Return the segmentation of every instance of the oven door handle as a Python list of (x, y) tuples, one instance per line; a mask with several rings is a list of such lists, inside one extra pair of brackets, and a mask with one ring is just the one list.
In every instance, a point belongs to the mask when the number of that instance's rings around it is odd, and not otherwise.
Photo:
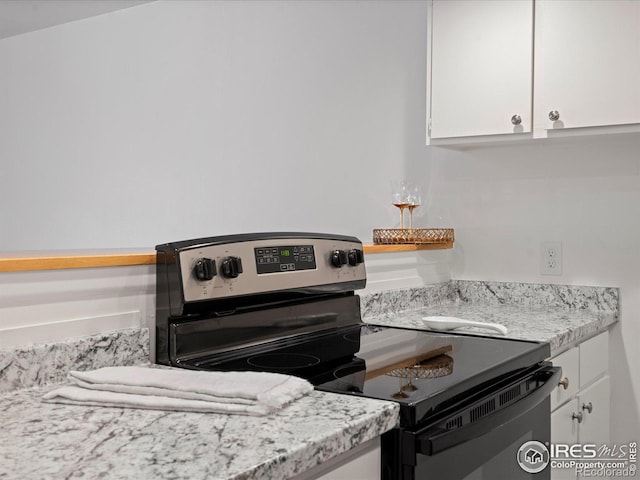
[[(535, 381), (546, 376), (544, 383), (537, 386), (536, 389), (521, 399), (510, 405), (496, 411), (462, 427), (449, 429), (428, 427), (422, 431), (418, 431), (414, 434), (416, 454), (434, 455), (460, 444), (482, 436), (490, 432), (499, 426), (514, 420), (532, 409), (545, 400), (557, 386), (563, 370), (559, 367), (546, 366), (520, 381)], [(483, 404), (487, 399), (508, 391), (513, 388), (511, 384), (498, 392), (494, 392), (474, 404)], [(459, 415), (455, 414), (448, 418), (454, 418)], [(445, 423), (446, 419), (439, 423)]]

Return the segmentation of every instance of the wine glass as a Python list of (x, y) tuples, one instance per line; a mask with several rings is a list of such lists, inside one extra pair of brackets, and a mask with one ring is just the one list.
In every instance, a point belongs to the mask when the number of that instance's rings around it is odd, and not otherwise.
[(409, 195), (411, 188), (408, 181), (402, 180), (400, 181), (392, 181), (392, 204), (400, 209), (401, 217), (401, 227), (404, 231), (404, 211), (409, 205)]
[(414, 185), (409, 192), (407, 199), (407, 207), (405, 207), (409, 210), (410, 218), (410, 232), (413, 228), (412, 220), (413, 210), (421, 205), (422, 201), (420, 187)]

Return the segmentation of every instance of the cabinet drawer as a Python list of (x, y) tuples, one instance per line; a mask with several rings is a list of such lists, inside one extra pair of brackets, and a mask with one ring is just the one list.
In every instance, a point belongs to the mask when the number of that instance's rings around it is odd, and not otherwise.
[(608, 332), (604, 332), (586, 341), (579, 345), (580, 355), (580, 386), (581, 388), (591, 383), (608, 371), (609, 365), (609, 339)]
[(609, 376), (604, 376), (580, 393), (578, 397), (578, 406), (583, 415), (583, 420), (580, 426), (579, 440), (581, 443), (608, 444), (610, 440), (610, 381)]
[(552, 361), (554, 365), (562, 367), (562, 379), (567, 381), (566, 389), (563, 385), (558, 385), (552, 393), (550, 397), (551, 401), (551, 408), (552, 412), (557, 406), (561, 405), (574, 396), (578, 392), (579, 380), (579, 349), (575, 347), (553, 358)]
[[(575, 399), (558, 408), (551, 416), (551, 442), (569, 445), (575, 445), (578, 441), (578, 437), (579, 423), (572, 417), (578, 410), (578, 403)], [(578, 480), (575, 469), (567, 468), (552, 468), (550, 474), (551, 480)]]

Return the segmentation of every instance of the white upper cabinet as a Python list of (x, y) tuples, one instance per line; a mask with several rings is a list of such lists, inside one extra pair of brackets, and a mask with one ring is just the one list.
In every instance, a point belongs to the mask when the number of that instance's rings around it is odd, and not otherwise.
[(435, 144), (469, 142), (491, 139), (544, 137), (554, 135), (602, 133), (640, 130), (640, 0), (432, 0), (428, 87), (429, 140)]
[[(535, 82), (535, 127), (546, 130), (566, 128), (591, 127), (628, 124), (640, 122), (640, 1), (634, 0), (599, 1), (589, 0), (536, 0)], [(549, 118), (549, 112), (558, 111), (559, 119), (555, 122)]]
[(530, 132), (532, 127), (532, 110), (533, 0), (506, 1), (433, 0), (432, 16), (431, 99), (431, 138), (440, 138)]

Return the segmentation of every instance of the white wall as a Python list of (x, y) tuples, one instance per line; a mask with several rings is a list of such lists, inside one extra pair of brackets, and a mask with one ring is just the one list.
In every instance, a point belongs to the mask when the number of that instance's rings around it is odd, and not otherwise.
[(137, 266), (0, 273), (0, 348), (4, 348), (61, 341), (73, 337), (95, 334), (132, 327), (153, 327), (155, 319), (155, 266)]
[(16, 250), (121, 247), (152, 247), (161, 242), (236, 232), (287, 230), (325, 231), (355, 235), (370, 242), (373, 227), (391, 226), (399, 221), (390, 203), (390, 178), (404, 175), (404, 164), (424, 159), (426, 6), (422, 1), (320, 1), (159, 1), (11, 38), (0, 40), (0, 202), (2, 206), (0, 250)]
[[(155, 355), (155, 266), (136, 266), (0, 273), (0, 349), (62, 341), (70, 338), (129, 328), (150, 328), (151, 356)], [(417, 287), (449, 281), (453, 251), (422, 251), (387, 254), (368, 254), (366, 258), (367, 276), (367, 286), (358, 294), (367, 294), (392, 289)]]
[[(604, 285), (622, 288), (622, 322), (613, 332), (613, 383), (614, 439), (639, 440), (640, 352), (635, 344), (640, 335), (640, 229), (637, 211), (640, 200), (640, 141), (636, 138), (541, 140), (528, 144), (459, 151), (424, 147), (426, 5), (422, 2), (375, 1), (315, 2), (215, 2), (158, 2), (0, 41), (0, 250), (100, 247), (150, 247), (164, 241), (234, 232), (284, 229), (334, 231), (370, 239), (372, 228), (397, 223), (397, 215), (388, 202), (388, 179), (409, 174), (429, 186), (427, 214), (419, 219), (422, 225), (456, 227), (453, 276), (463, 279)], [(562, 277), (539, 276), (539, 243), (544, 240), (562, 241), (564, 258)], [(380, 282), (371, 287), (383, 288), (394, 261), (379, 257)], [(149, 294), (146, 280), (133, 281), (143, 296)], [(421, 276), (408, 273), (403, 282), (412, 284)], [(124, 313), (137, 311), (123, 299)], [(143, 304), (138, 319), (146, 316)]]
[[(431, 147), (428, 152), (428, 167), (415, 166), (430, 171), (429, 181), (430, 201), (427, 214), (429, 222), (455, 225), (457, 249), (452, 274), (457, 279), (569, 284), (620, 287), (622, 320), (612, 333), (612, 363), (613, 439), (620, 441), (637, 441), (640, 429), (638, 401), (640, 397), (640, 350), (637, 345), (640, 332), (640, 135), (608, 137), (586, 137), (557, 140), (538, 140), (521, 145), (488, 147), (462, 151)], [(562, 241), (563, 272), (561, 276), (540, 276), (540, 245), (542, 241)]]
[[(10, 38), (0, 41), (0, 250), (139, 247), (151, 249), (160, 242), (247, 231), (306, 230), (352, 234), (370, 243), (373, 227), (395, 226), (400, 217), (390, 202), (390, 179), (405, 176), (406, 165), (424, 160), (427, 11), (424, 1), (340, 1), (336, 2), (160, 1)], [(153, 271), (145, 267), (0, 274), (0, 346), (20, 345), (129, 326), (148, 325), (152, 316)], [(423, 252), (419, 254), (379, 254), (367, 259), (369, 292), (449, 280), (448, 252)]]

